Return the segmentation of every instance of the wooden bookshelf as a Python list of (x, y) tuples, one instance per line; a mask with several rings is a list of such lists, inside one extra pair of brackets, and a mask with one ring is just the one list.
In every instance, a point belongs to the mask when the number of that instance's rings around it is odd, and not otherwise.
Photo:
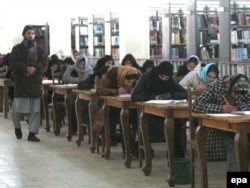
[(162, 58), (162, 11), (158, 10), (152, 10), (150, 11), (149, 24), (150, 31), (149, 34), (150, 52), (150, 58)]
[(101, 57), (105, 55), (105, 20), (104, 15), (95, 14), (94, 16), (93, 14), (93, 24), (92, 22), (93, 30), (93, 55), (96, 57)]
[(120, 44), (119, 27), (119, 14), (117, 13), (110, 13), (110, 38), (111, 42), (110, 40), (111, 48), (111, 55), (112, 55), (114, 59), (119, 59), (120, 53), (119, 48)]
[(249, 61), (250, 59), (250, 1), (235, 1), (231, 2), (230, 7), (231, 13), (230, 11), (231, 18), (230, 22), (231, 30), (231, 61), (240, 62)]
[(46, 54), (50, 54), (50, 47), (49, 43), (50, 45), (49, 29), (49, 25), (47, 23), (44, 25), (33, 25), (33, 26), (36, 30), (36, 35), (35, 37), (37, 44), (41, 45), (45, 50), (48, 53)]
[(201, 1), (197, 1), (196, 23), (197, 35), (197, 54), (201, 61), (218, 61), (219, 57), (219, 41), (220, 37), (219, 26), (219, 14), (217, 10), (218, 10), (219, 6), (219, 1), (213, 1), (207, 2)]
[(163, 38), (166, 38), (166, 41), (164, 41), (163, 46), (163, 53), (166, 54), (163, 58), (170, 59), (185, 59), (187, 56), (187, 17), (184, 11), (186, 9), (186, 5), (182, 4), (169, 3), (165, 5), (164, 10), (165, 12), (164, 19)]

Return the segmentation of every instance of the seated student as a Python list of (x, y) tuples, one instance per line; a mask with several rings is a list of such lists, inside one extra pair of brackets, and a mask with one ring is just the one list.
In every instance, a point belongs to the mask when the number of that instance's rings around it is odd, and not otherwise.
[[(53, 78), (53, 74), (59, 71), (60, 67), (60, 64), (59, 59), (53, 58), (49, 61), (48, 65), (49, 64), (46, 71), (43, 75), (42, 79), (45, 80), (52, 80)], [(52, 90), (48, 90), (48, 103), (51, 103), (52, 101), (52, 96), (53, 92)]]
[(66, 70), (62, 78), (62, 81), (65, 83), (78, 83), (87, 78), (89, 74), (92, 74), (93, 72), (93, 68), (89, 65), (87, 57), (84, 55), (80, 55), (77, 60), (75, 65), (70, 65)]
[[(82, 55), (80, 55), (77, 60), (75, 64), (68, 67), (63, 75), (62, 80), (65, 83), (78, 83), (88, 78), (89, 74), (92, 74), (93, 72), (93, 71), (92, 67), (88, 64), (88, 60), (86, 56)], [(77, 122), (75, 108), (75, 97), (76, 96), (72, 97), (71, 106), (71, 114), (72, 120), (71, 125), (72, 123), (72, 129), (73, 135), (75, 135), (77, 131)]]
[(206, 64), (202, 69), (200, 64), (198, 64), (194, 71), (189, 72), (179, 83), (181, 86), (186, 87), (184, 88), (190, 87), (196, 90), (200, 89), (204, 89), (207, 84), (211, 83), (218, 78), (219, 74), (218, 66), (214, 63), (208, 63), (210, 64)]
[[(121, 94), (130, 93), (136, 81), (139, 77), (140, 76), (140, 72), (135, 68), (128, 66), (114, 66), (110, 67), (106, 75), (106, 79), (102, 80), (98, 85), (96, 89), (96, 94), (99, 95), (117, 95)], [(113, 143), (113, 145), (116, 145), (115, 130), (116, 126), (120, 121), (120, 109), (110, 107), (110, 121), (111, 139), (111, 143)], [(130, 113), (130, 122), (134, 123), (137, 119), (136, 113), (131, 113), (131, 110)]]
[(155, 67), (154, 62), (151, 60), (146, 60), (143, 64), (142, 69), (141, 67), (141, 71), (142, 73), (149, 72)]
[[(174, 80), (173, 75), (173, 65), (169, 62), (163, 61), (150, 72), (144, 73), (142, 75), (136, 84), (132, 92), (131, 98), (135, 101), (144, 101), (158, 99), (158, 100), (177, 99), (187, 99), (187, 93), (186, 89), (181, 86)], [(163, 126), (164, 124), (164, 118), (152, 115), (149, 115), (149, 137), (151, 142), (163, 142), (165, 139)], [(181, 139), (181, 126), (182, 124), (181, 119), (174, 119), (175, 128), (174, 135), (174, 140), (175, 146), (174, 144), (175, 157), (184, 157), (184, 152)]]
[(98, 72), (100, 70), (105, 66), (113, 66), (115, 63), (113, 57), (110, 55), (105, 55), (105, 56), (99, 59), (96, 63), (93, 69), (94, 72)]
[[(186, 88), (190, 87), (196, 90), (203, 89), (218, 79), (219, 73), (218, 67), (215, 63), (210, 63), (205, 65), (201, 70), (201, 68), (200, 64), (198, 64), (194, 71), (189, 72), (179, 83), (181, 85)], [(206, 146), (207, 158), (210, 160), (224, 160), (226, 157), (226, 153), (223, 144), (223, 136), (221, 133), (214, 129), (207, 129)]]
[[(245, 75), (239, 74), (238, 75), (226, 76), (219, 80), (207, 86), (205, 90), (202, 95), (197, 98), (194, 102), (191, 109), (195, 112), (208, 113), (230, 113), (235, 110), (242, 111), (250, 111), (250, 106), (249, 79)], [(227, 171), (236, 171), (236, 164), (234, 152), (234, 146), (233, 142), (235, 134), (221, 131), (223, 134), (223, 139), (225, 147), (227, 154)]]
[(135, 68), (139, 70), (140, 70), (140, 67), (137, 62), (135, 58), (132, 54), (128, 53), (130, 54), (126, 54), (122, 60), (121, 65), (134, 67)]
[(183, 76), (186, 76), (189, 72), (194, 70), (196, 66), (200, 63), (200, 61), (198, 57), (194, 55), (190, 55), (192, 56), (189, 56), (187, 62), (183, 63), (185, 64), (179, 66), (178, 69), (177, 76), (176, 74), (177, 81), (179, 81), (185, 77)]

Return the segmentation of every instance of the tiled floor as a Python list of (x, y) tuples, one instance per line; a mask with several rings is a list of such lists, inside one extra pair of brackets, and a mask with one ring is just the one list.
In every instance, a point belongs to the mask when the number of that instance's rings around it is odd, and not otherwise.
[[(52, 132), (46, 132), (43, 126), (40, 128), (40, 132), (38, 136), (42, 141), (38, 143), (27, 142), (28, 127), (25, 121), (22, 122), (23, 140), (17, 140), (14, 134), (14, 129), (9, 116), (6, 120), (1, 112), (0, 114), (0, 188), (80, 188), (135, 188), (150, 188), (154, 187), (161, 188), (165, 188), (169, 186), (165, 180), (168, 174), (165, 148), (165, 144), (155, 144), (152, 146), (155, 151), (152, 167), (152, 172), (150, 176), (145, 176), (138, 166), (138, 160), (134, 160), (130, 169), (125, 168), (123, 164), (122, 153), (120, 145), (111, 148), (111, 160), (102, 159), (101, 154), (91, 153), (88, 147), (86, 140), (83, 142), (81, 147), (77, 147), (75, 143), (76, 137), (73, 137), (72, 141), (68, 142), (66, 136), (67, 131), (66, 126), (63, 127), (59, 136), (55, 136)], [(208, 164), (209, 172), (209, 187), (220, 188), (226, 187), (226, 166), (225, 161), (221, 162), (211, 162)], [(189, 185), (176, 185), (175, 187), (183, 188), (191, 186)]]

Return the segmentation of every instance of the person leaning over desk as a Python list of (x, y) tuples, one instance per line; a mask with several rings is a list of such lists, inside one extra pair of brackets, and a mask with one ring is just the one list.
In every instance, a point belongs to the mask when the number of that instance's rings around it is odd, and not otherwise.
[[(226, 76), (219, 80), (207, 86), (203, 94), (198, 97), (194, 102), (192, 106), (192, 111), (202, 113), (230, 113), (233, 111), (250, 111), (250, 106), (249, 79), (245, 75), (241, 74), (230, 76)], [(227, 171), (236, 171), (237, 169), (236, 165), (236, 161), (234, 153), (234, 146), (233, 142), (235, 134), (227, 132), (223, 132), (223, 142), (226, 150), (227, 156)]]
[[(118, 66), (111, 66), (108, 70), (106, 76), (106, 78), (101, 80), (98, 85), (96, 89), (96, 94), (99, 95), (107, 96), (111, 95), (119, 95), (123, 94), (130, 93), (133, 88), (136, 81), (140, 76), (141, 74), (139, 70), (133, 67), (129, 66), (124, 66), (120, 65)], [(114, 108), (115, 107), (110, 107), (110, 119), (111, 141), (111, 145), (115, 146), (117, 143), (117, 141), (115, 137), (115, 130), (116, 124), (120, 122), (120, 109)], [(130, 114), (129, 118), (132, 125), (135, 125), (134, 121), (137, 121), (137, 113), (132, 113), (133, 110), (130, 110)]]
[[(140, 78), (136, 84), (133, 90), (131, 95), (131, 99), (135, 101), (144, 101), (158, 99), (158, 100), (179, 99), (187, 99), (187, 90), (177, 83), (172, 76), (173, 74), (173, 65), (169, 62), (163, 61), (156, 67), (151, 70), (151, 72), (144, 73)], [(164, 118), (155, 116), (150, 114), (149, 119), (149, 137), (151, 142), (162, 142), (165, 140), (163, 127), (164, 123)], [(175, 157), (184, 157), (184, 152), (181, 140), (181, 126), (182, 124), (181, 119), (174, 119), (174, 145)]]

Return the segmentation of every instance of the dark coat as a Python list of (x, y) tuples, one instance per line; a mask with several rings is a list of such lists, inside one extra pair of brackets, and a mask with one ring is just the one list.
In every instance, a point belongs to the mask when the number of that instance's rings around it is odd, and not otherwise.
[(187, 93), (185, 88), (184, 88), (180, 85), (171, 77), (169, 81), (167, 82), (169, 83), (165, 82), (158, 83), (158, 88), (160, 88), (164, 88), (164, 86), (160, 84), (168, 84), (169, 86), (170, 87), (165, 87), (164, 92), (163, 90), (161, 91), (154, 88), (157, 88), (156, 83), (153, 79), (152, 74), (154, 74), (153, 69), (150, 73), (146, 73), (142, 74), (135, 86), (132, 92), (131, 99), (135, 101), (141, 101), (154, 100), (156, 96), (161, 94), (162, 95), (162, 99), (186, 99), (187, 97)]
[(41, 97), (41, 88), (42, 76), (43, 74), (46, 70), (48, 61), (48, 57), (45, 51), (41, 46), (37, 45), (37, 62), (34, 66), (36, 69), (35, 74), (29, 77), (25, 76), (27, 70), (28, 64), (27, 66), (28, 49), (22, 44), (24, 43), (20, 43), (13, 47), (10, 57), (10, 65), (12, 69), (14, 74), (15, 90), (14, 96), (17, 97), (32, 97), (34, 98)]

